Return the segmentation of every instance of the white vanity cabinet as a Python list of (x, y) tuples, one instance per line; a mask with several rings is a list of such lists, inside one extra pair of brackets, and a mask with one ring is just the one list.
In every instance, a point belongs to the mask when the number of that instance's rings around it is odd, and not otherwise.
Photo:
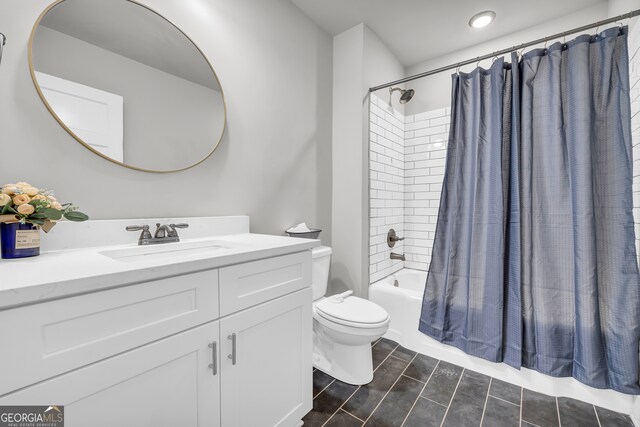
[(105, 426), (143, 426), (156, 427), (221, 426), (225, 427), (296, 426), (312, 406), (312, 326), (311, 253), (305, 251), (65, 298), (0, 311), (0, 342), (20, 343), (5, 347), (0, 354), (0, 405), (64, 405), (66, 427)]
[(0, 399), (0, 405), (64, 405), (65, 426), (75, 427), (152, 426), (220, 426), (220, 375), (213, 375), (208, 365), (214, 359), (208, 343), (218, 341), (219, 325), (216, 321), (189, 330), (28, 387)]
[(311, 277), (311, 253), (306, 251), (299, 253), (241, 264), (220, 269), (220, 312), (222, 317), (220, 322), (222, 426), (283, 426), (295, 426), (312, 407), (312, 304)]
[(312, 341), (309, 335), (312, 327), (311, 288), (303, 290), (237, 313), (220, 321), (221, 340), (222, 426), (295, 426), (311, 408), (312, 372)]

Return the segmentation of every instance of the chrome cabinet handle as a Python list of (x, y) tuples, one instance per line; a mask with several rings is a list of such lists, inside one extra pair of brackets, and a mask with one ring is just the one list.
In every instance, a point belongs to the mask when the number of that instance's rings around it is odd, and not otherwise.
[(209, 368), (213, 369), (212, 370), (212, 374), (213, 376), (217, 375), (217, 343), (218, 342), (214, 341), (207, 346), (212, 349), (212, 364), (209, 364)]
[(232, 360), (232, 365), (236, 365), (236, 360), (237, 362), (236, 355), (236, 333), (233, 333), (227, 337), (232, 341), (232, 350), (231, 354), (228, 355), (228, 358)]

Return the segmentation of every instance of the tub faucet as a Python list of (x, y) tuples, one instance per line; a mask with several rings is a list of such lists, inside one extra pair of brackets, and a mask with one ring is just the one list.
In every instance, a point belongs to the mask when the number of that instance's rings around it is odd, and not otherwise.
[(398, 237), (394, 229), (390, 229), (387, 234), (387, 243), (390, 248), (394, 247), (396, 242), (403, 241), (404, 239), (405, 238)]
[(394, 260), (398, 260), (405, 261), (405, 255), (403, 254), (397, 254), (393, 252), (391, 252), (390, 257), (390, 259)]

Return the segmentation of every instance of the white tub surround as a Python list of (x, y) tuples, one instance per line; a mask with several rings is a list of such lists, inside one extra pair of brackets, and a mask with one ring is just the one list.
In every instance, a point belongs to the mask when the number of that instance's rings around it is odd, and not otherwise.
[[(611, 390), (598, 389), (587, 386), (572, 378), (556, 378), (525, 368), (518, 370), (503, 363), (494, 363), (477, 357), (471, 356), (452, 346), (443, 344), (421, 333), (418, 329), (427, 272), (405, 268), (371, 285), (369, 292), (370, 300), (382, 306), (389, 314), (391, 321), (385, 337), (397, 342), (407, 348), (432, 357), (449, 362), (480, 373), (548, 395), (569, 397), (580, 400), (618, 412), (630, 414), (636, 397)], [(397, 279), (398, 287), (393, 285)]]
[[(51, 401), (65, 406), (66, 425), (71, 427), (87, 425), (106, 426), (125, 420), (132, 425), (218, 426), (223, 425), (295, 425), (312, 407), (312, 323), (311, 250), (319, 241), (249, 233), (249, 217), (118, 220), (59, 224), (51, 235), (43, 238), (45, 245), (41, 257), (1, 261), (0, 340), (8, 344), (0, 355), (0, 405), (31, 405)], [(157, 223), (190, 223), (190, 228), (179, 230), (181, 242), (137, 247), (138, 234), (124, 231), (125, 226)], [(94, 416), (109, 407), (109, 417)]]
[[(444, 174), (450, 117), (450, 108), (441, 108), (431, 111), (406, 116), (392, 107), (385, 98), (371, 93), (370, 116), (369, 167), (370, 181), (370, 254), (369, 263), (371, 284), (403, 268), (428, 270), (430, 262)], [(406, 239), (392, 248), (387, 247), (386, 234), (393, 227), (398, 234)], [(390, 260), (390, 252), (405, 253), (406, 261)]]
[(403, 262), (390, 259), (391, 252), (401, 254), (405, 253), (404, 241), (400, 241), (391, 249), (387, 244), (387, 234), (390, 229), (394, 229), (399, 237), (405, 237), (404, 216), (405, 205), (404, 197), (405, 168), (404, 163), (404, 115), (386, 101), (375, 94), (371, 94), (370, 113), (369, 167), (370, 219), (369, 257), (370, 275), (370, 283), (394, 273), (403, 268)]

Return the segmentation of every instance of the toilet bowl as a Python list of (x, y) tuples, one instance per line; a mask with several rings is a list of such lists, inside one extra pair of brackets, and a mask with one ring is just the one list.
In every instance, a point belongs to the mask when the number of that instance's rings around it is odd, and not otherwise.
[(373, 377), (371, 343), (385, 334), (389, 324), (389, 316), (383, 308), (372, 302), (352, 295), (351, 290), (342, 294), (324, 297), (327, 288), (331, 249), (327, 247), (313, 248), (312, 281), (314, 302), (313, 307), (313, 365), (318, 369), (345, 383), (360, 385), (370, 382)]

